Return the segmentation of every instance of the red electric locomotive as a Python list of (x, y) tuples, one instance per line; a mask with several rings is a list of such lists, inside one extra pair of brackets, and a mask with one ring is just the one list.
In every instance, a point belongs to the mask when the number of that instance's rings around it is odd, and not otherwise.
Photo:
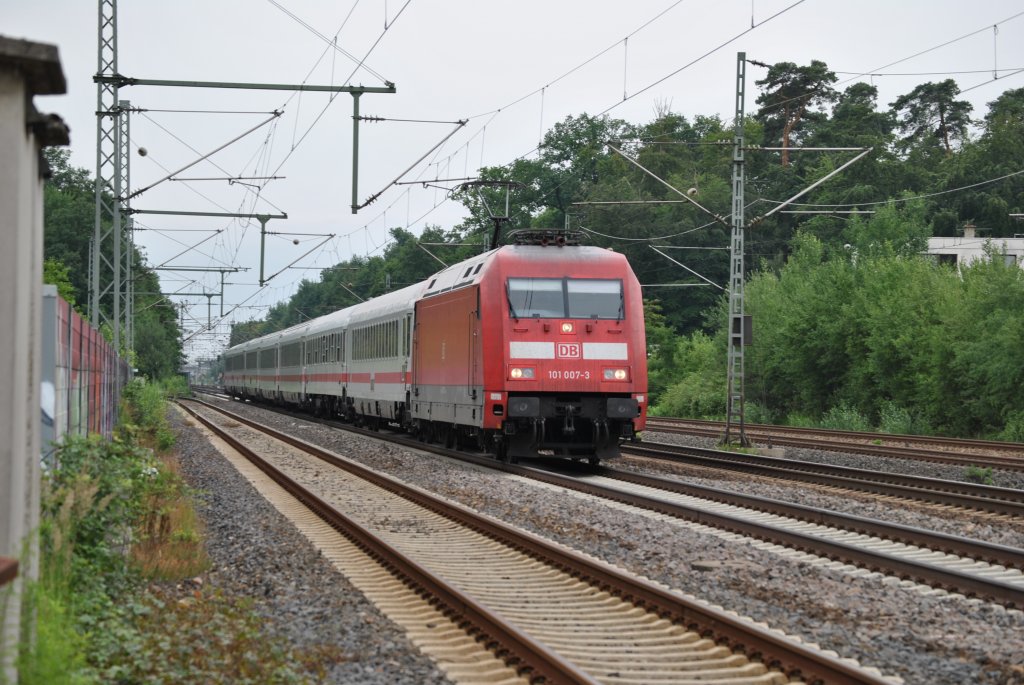
[(647, 366), (641, 289), (625, 257), (606, 249), (574, 244), (563, 232), (521, 231), (510, 236), (514, 242), (442, 270), (428, 280), (235, 347), (225, 352), (225, 388), (239, 397), (299, 406), (373, 427), (389, 422), (428, 439), (478, 446), (507, 461), (547, 455), (597, 461), (618, 455), (621, 440), (633, 438), (645, 426)]
[(624, 255), (601, 248), (566, 243), (564, 234), (553, 232), (524, 232), (528, 237), (435, 274), (416, 303), (410, 407), (414, 428), (434, 432), (443, 425), (464, 436), (476, 435), (481, 443), (504, 460), (550, 455), (597, 461), (619, 455), (619, 444), (644, 428), (646, 415), (646, 350), (641, 289)]

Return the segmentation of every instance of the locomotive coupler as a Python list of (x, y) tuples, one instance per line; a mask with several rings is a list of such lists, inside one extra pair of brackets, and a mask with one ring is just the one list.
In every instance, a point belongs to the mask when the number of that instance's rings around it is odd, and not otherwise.
[(570, 435), (574, 434), (575, 430), (573, 418), (574, 406), (567, 404), (565, 407), (565, 412), (563, 428), (563, 433), (566, 435)]
[(531, 423), (531, 447), (537, 448), (542, 444), (545, 439), (545, 420), (542, 418), (535, 418)]

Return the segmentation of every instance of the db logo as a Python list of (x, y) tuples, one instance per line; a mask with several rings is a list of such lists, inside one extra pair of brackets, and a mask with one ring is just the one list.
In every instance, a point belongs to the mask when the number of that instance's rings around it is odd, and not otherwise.
[(581, 358), (581, 348), (579, 343), (558, 343), (556, 355), (559, 358)]

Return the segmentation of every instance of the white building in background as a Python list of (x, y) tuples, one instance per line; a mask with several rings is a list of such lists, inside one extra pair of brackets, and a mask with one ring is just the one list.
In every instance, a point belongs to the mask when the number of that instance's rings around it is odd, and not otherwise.
[(933, 237), (928, 239), (927, 254), (936, 256), (938, 262), (957, 266), (964, 265), (976, 260), (987, 258), (985, 251), (987, 245), (1002, 254), (1007, 264), (1016, 264), (1024, 269), (1024, 235), (1016, 235), (1012, 238), (992, 238), (976, 235), (980, 229), (968, 223), (963, 229), (963, 235), (955, 237)]

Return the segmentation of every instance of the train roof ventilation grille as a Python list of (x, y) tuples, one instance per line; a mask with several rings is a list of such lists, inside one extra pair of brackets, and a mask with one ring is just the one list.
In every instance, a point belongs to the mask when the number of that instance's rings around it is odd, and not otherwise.
[(507, 237), (509, 242), (514, 245), (563, 246), (573, 246), (580, 245), (583, 234), (579, 231), (570, 231), (555, 229), (520, 229), (509, 233)]

